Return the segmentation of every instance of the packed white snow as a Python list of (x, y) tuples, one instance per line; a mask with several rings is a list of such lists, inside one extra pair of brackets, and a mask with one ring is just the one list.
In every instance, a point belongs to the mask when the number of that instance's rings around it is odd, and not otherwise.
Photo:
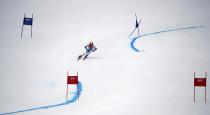
[[(197, 77), (204, 77), (204, 72), (210, 72), (210, 27), (210, 9), (208, 0), (174, 0), (170, 1), (160, 0), (106, 0), (102, 1), (96, 0), (88, 0), (86, 1), (74, 0), (2, 0), (0, 2), (0, 110), (0, 114), (65, 102), (66, 90), (66, 71), (73, 75), (79, 72), (79, 79), (83, 86), (83, 90), (78, 101), (65, 105), (47, 109), (42, 109), (18, 113), (20, 115), (109, 115), (198, 115), (208, 115), (210, 112), (210, 88), (207, 77), (207, 103), (204, 102), (204, 88), (196, 88), (196, 104), (193, 100), (193, 72), (196, 72)], [(132, 39), (127, 37), (135, 26), (135, 12), (142, 21), (140, 25), (140, 34), (143, 34), (176, 28), (195, 26), (206, 26), (202, 28), (179, 31), (148, 36), (139, 39), (135, 42), (135, 46), (144, 52), (136, 52), (129, 46)], [(85, 60), (77, 61), (77, 56), (85, 51), (84, 46), (92, 40), (98, 49)], [(33, 14), (34, 18), (32, 27), (33, 37), (30, 37), (31, 26), (24, 26), (23, 37), (20, 38), (24, 14), (29, 17)], [(138, 34), (136, 32), (133, 37)]]

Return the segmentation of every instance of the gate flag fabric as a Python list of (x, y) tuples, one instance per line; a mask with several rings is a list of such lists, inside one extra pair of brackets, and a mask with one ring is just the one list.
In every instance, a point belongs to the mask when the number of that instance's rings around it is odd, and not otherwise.
[[(79, 90), (78, 85), (79, 81), (78, 83), (78, 73), (77, 71), (77, 75), (69, 75), (69, 71), (67, 71), (67, 82), (66, 95), (66, 101), (68, 99), (69, 91), (70, 93), (68, 86), (69, 85), (76, 85), (76, 86), (77, 90), (76, 88), (77, 92)], [(79, 100), (79, 91), (77, 95), (78, 97)]]
[(194, 86), (206, 87), (206, 78), (194, 78)]
[(205, 104), (206, 102), (206, 92), (207, 82), (206, 84), (207, 80), (207, 72), (205, 72), (205, 77), (203, 78), (196, 78), (195, 71), (194, 73), (194, 103), (195, 101), (195, 87), (204, 87), (205, 89)]
[(31, 26), (31, 39), (32, 37), (32, 32), (33, 18), (33, 13), (31, 18), (25, 16), (25, 13), (24, 15), (23, 24), (22, 25), (21, 38), (22, 38), (24, 26), (25, 25)]
[(78, 84), (78, 76), (67, 76), (67, 84)]
[(24, 17), (23, 25), (31, 25), (32, 27), (33, 22), (33, 18), (30, 18)]

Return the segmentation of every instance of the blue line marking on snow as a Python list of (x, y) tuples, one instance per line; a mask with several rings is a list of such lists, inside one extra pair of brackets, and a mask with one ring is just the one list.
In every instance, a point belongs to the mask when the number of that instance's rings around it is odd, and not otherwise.
[(147, 34), (144, 34), (140, 36), (134, 37), (131, 42), (130, 45), (133, 50), (137, 52), (141, 52), (134, 46), (135, 41), (139, 38), (146, 36), (159, 34), (162, 33), (170, 32), (175, 31), (183, 30), (192, 29), (204, 27), (205, 26), (193, 26), (191, 27), (179, 28), (166, 30), (162, 31), (155, 32)]
[(20, 110), (12, 112), (5, 113), (1, 113), (0, 115), (6, 115), (19, 113), (24, 112), (32, 111), (42, 109), (49, 109), (55, 107), (66, 105), (70, 103), (72, 103), (79, 99), (79, 97), (81, 93), (81, 92), (83, 89), (81, 82), (79, 80), (78, 84), (77, 91), (76, 91), (74, 96), (69, 100), (65, 102), (52, 105), (37, 107), (36, 107), (29, 109)]

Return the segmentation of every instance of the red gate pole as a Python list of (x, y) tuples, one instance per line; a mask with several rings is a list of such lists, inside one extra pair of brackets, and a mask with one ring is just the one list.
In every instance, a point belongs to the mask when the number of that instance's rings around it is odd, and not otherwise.
[(194, 85), (193, 83), (194, 87), (194, 104), (195, 102), (195, 71), (194, 74)]
[(205, 104), (206, 102), (206, 86), (205, 88)]
[(67, 83), (66, 95), (66, 101), (68, 98), (68, 85)]
[(67, 83), (66, 96), (66, 101), (68, 98), (68, 75), (69, 71), (67, 71)]
[[(78, 82), (77, 85), (77, 91), (78, 95), (77, 93), (78, 99), (79, 102), (79, 91)], [(77, 71), (77, 76), (79, 79), (78, 73)]]
[(205, 90), (205, 104), (206, 102), (206, 93), (207, 81), (207, 72), (205, 72), (206, 83)]

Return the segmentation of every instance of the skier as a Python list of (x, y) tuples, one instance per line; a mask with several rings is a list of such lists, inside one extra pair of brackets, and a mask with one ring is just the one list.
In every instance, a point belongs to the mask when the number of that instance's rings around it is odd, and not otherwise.
[(78, 60), (82, 58), (84, 56), (83, 60), (85, 60), (88, 56), (89, 54), (97, 50), (98, 49), (94, 46), (93, 42), (91, 42), (83, 48), (87, 49), (85, 50), (87, 51), (83, 54), (79, 55)]

